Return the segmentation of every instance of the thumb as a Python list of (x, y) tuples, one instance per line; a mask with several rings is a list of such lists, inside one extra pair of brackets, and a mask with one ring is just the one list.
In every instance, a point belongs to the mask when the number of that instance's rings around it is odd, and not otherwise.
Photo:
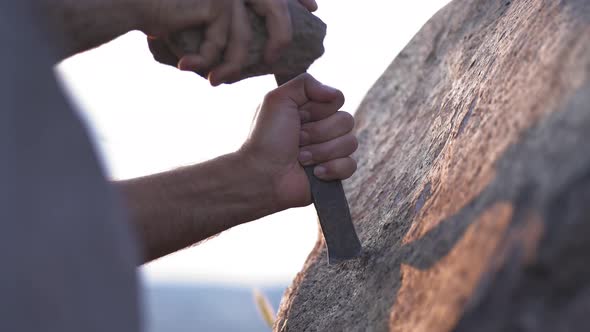
[(305, 73), (301, 75), (283, 85), (276, 90), (277, 99), (281, 99), (278, 97), (286, 98), (297, 105), (298, 108), (310, 102), (325, 103), (330, 103), (341, 96), (341, 92), (339, 90), (323, 84), (317, 80), (310, 74)]

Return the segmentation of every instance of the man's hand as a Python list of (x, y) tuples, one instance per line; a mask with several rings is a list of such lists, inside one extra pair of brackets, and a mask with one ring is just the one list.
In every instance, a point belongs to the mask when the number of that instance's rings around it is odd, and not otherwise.
[[(250, 6), (258, 15), (265, 17), (269, 36), (269, 40), (266, 47), (265, 58), (267, 62), (272, 63), (278, 59), (282, 50), (291, 42), (292, 34), (291, 22), (286, 0), (136, 0), (142, 4), (142, 29), (148, 36), (149, 47), (156, 60), (162, 63), (178, 67), (182, 70), (186, 70), (207, 73), (211, 84), (215, 86), (227, 81), (237, 76), (244, 65), (248, 54), (248, 47), (252, 34), (246, 11), (246, 6)], [(201, 45), (200, 54), (187, 55), (180, 59), (170, 50), (162, 38), (170, 34), (194, 26), (205, 26), (204, 40)], [(314, 11), (318, 8), (315, 0), (299, 0), (309, 11)], [(214, 68), (212, 66), (223, 56), (225, 62)]]
[(155, 259), (194, 244), (237, 225), (254, 220), (292, 207), (303, 206), (311, 203), (311, 194), (307, 177), (302, 165), (315, 165), (315, 175), (324, 180), (346, 179), (356, 170), (356, 162), (349, 156), (357, 149), (357, 139), (351, 134), (355, 120), (347, 113), (338, 111), (345, 101), (340, 91), (323, 85), (307, 74), (303, 74), (268, 94), (259, 110), (252, 133), (239, 151), (199, 164), (141, 178), (118, 182), (117, 186), (125, 198), (132, 218), (144, 246), (146, 260)]
[(354, 118), (348, 113), (339, 111), (344, 102), (344, 95), (336, 89), (323, 85), (308, 74), (303, 74), (268, 94), (259, 110), (252, 133), (240, 152), (250, 164), (272, 180), (274, 193), (280, 209), (307, 205), (311, 203), (310, 187), (303, 166), (315, 165), (314, 174), (319, 178), (325, 180), (337, 180), (349, 178), (356, 171), (356, 161), (349, 156), (358, 148), (357, 139), (351, 132), (354, 127)]

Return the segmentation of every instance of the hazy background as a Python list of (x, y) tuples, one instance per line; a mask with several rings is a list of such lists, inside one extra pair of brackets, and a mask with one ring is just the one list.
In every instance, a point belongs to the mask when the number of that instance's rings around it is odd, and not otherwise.
[[(229, 86), (213, 88), (203, 78), (156, 63), (149, 52), (143, 34), (132, 32), (104, 46), (66, 60), (57, 69), (93, 135), (109, 174), (115, 179), (136, 177), (204, 161), (237, 150), (247, 136), (255, 109), (266, 93), (276, 86), (271, 76), (252, 79)], [(273, 305), (278, 306), (282, 292), (302, 266), (317, 237), (316, 211), (310, 207), (286, 211), (233, 229), (200, 245), (169, 256), (147, 265), (140, 270), (144, 282), (148, 327), (151, 332), (218, 331), (258, 331), (265, 328), (252, 301), (251, 287), (259, 287), (268, 295)], [(319, 0), (318, 16), (328, 24), (325, 55), (312, 66), (310, 73), (324, 83), (342, 89), (347, 99), (343, 110), (353, 113), (370, 87), (417, 31), (447, 0), (397, 1), (375, 0), (354, 1), (348, 0), (335, 1)]]

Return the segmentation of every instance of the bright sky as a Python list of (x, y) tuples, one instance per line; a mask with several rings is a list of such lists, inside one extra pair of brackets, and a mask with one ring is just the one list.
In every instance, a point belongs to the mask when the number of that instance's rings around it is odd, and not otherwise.
[[(204, 161), (237, 150), (247, 136), (255, 109), (266, 93), (276, 86), (271, 76), (247, 80), (230, 86), (211, 88), (203, 78), (156, 63), (151, 57), (142, 33), (132, 32), (106, 45), (67, 60), (58, 66), (58, 71), (93, 133), (107, 169), (113, 178), (119, 179), (135, 177)], [(207, 282), (252, 285), (288, 284), (301, 268), (317, 237), (317, 218), (312, 207), (286, 211), (233, 229), (200, 245), (163, 258), (144, 267), (143, 274), (148, 282)], [(317, 15), (328, 24), (325, 55), (312, 66), (310, 73), (324, 83), (342, 89), (347, 99), (343, 110), (353, 113), (370, 87), (417, 31), (447, 0), (396, 1), (392, 0), (320, 1)]]

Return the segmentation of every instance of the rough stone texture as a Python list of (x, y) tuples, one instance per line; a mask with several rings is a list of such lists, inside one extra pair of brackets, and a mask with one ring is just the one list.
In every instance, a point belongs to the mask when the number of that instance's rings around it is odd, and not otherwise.
[[(293, 33), (292, 41), (289, 47), (283, 51), (281, 58), (272, 66), (264, 62), (264, 56), (265, 44), (268, 37), (264, 20), (249, 9), (248, 12), (253, 34), (253, 38), (249, 50), (247, 65), (243, 68), (241, 77), (233, 82), (251, 77), (269, 74), (275, 74), (281, 76), (289, 76), (295, 73), (301, 73), (307, 70), (316, 59), (323, 55), (324, 51), (323, 41), (326, 35), (326, 24), (311, 13), (296, 0), (289, 0), (288, 4), (291, 17)], [(202, 39), (202, 29), (194, 28), (172, 35), (167, 41), (170, 48), (179, 58), (185, 54), (198, 53)], [(206, 78), (204, 74), (200, 75)]]
[(353, 217), (365, 250), (362, 258), (336, 266), (327, 265), (324, 244), (320, 240), (283, 300), (274, 331), (563, 331), (586, 330), (590, 327), (590, 0), (549, 1), (535, 0), (502, 1), (492, 0), (455, 0), (428, 22), (373, 87), (357, 113), (357, 134), (362, 144), (358, 152), (359, 172), (345, 185)]

